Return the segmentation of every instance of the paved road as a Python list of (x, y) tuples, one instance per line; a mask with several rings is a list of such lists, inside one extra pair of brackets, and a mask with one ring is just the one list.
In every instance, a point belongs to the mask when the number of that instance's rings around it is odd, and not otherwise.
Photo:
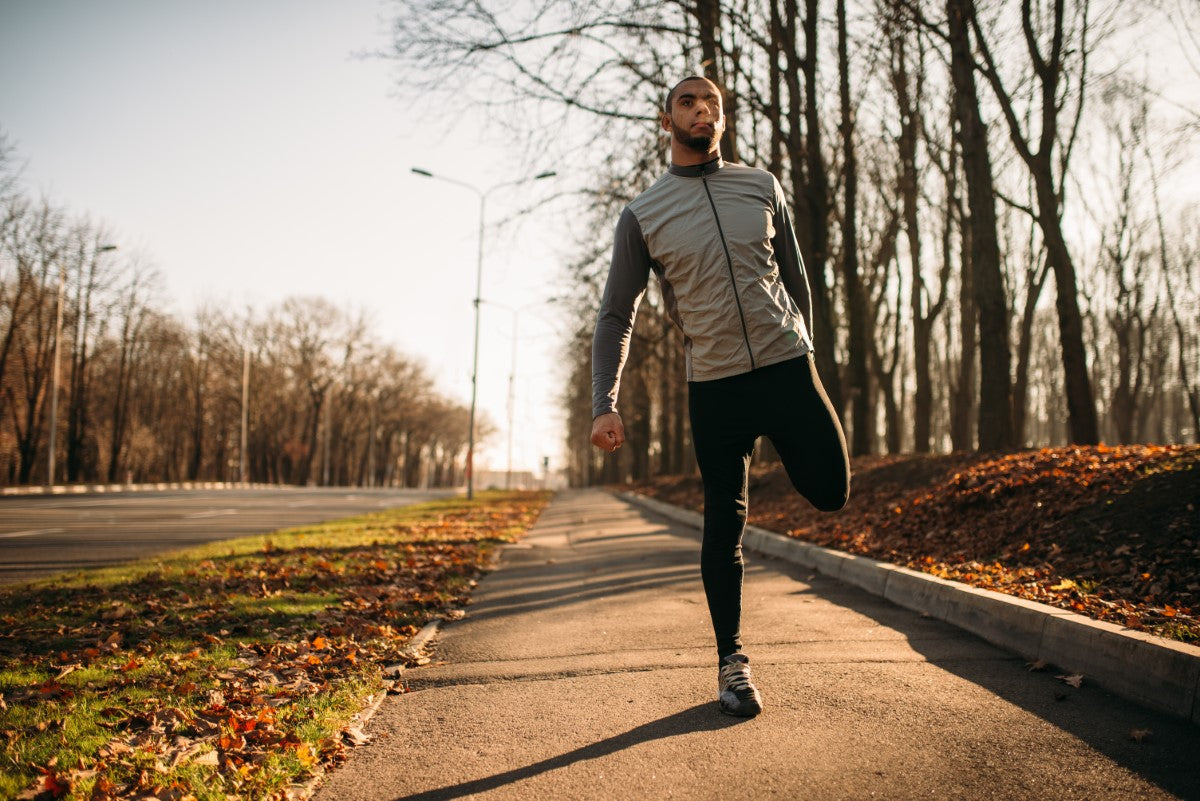
[(280, 528), (323, 521), (452, 495), (454, 491), (378, 490), (280, 488), (274, 489), (181, 490), (59, 496), (0, 497), (0, 584), (21, 581), (66, 570), (108, 565), (205, 542), (271, 531)]
[[(715, 656), (697, 568), (698, 543), (692, 529), (665, 522), (601, 492), (560, 494), (522, 545), (505, 550), (500, 569), (484, 579), (465, 619), (447, 626), (434, 646), (434, 664), (405, 674), (413, 692), (387, 698), (365, 730), (375, 738), (323, 781), (314, 801), (365, 799), (838, 799), (1200, 799), (1200, 729), (1084, 686), (1078, 690), (965, 632), (790, 564), (749, 555), (744, 636), (767, 710), (748, 722), (722, 716), (715, 706)], [(1151, 731), (1140, 744), (1129, 737), (1134, 729)]]

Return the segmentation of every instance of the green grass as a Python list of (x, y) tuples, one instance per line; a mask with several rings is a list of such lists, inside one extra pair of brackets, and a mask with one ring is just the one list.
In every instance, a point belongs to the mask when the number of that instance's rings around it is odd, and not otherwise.
[(464, 601), (495, 547), (524, 533), (549, 498), (545, 493), (483, 493), (475, 500), (451, 499), (239, 539), (211, 543), (156, 559), (53, 577), (0, 592), (0, 798), (12, 798), (47, 780), (72, 799), (143, 796), (162, 791), (202, 798), (274, 798), (324, 764), (336, 764), (346, 749), (339, 732), (368, 696), (385, 688), (380, 665), (405, 660), (404, 646), (419, 626)]

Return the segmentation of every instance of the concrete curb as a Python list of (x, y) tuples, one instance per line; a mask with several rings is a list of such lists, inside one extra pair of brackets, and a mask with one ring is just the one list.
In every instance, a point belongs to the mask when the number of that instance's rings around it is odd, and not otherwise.
[(281, 486), (276, 484), (225, 482), (160, 482), (140, 484), (84, 484), (41, 486), (20, 486), (0, 488), (0, 496), (55, 495), (132, 492), (139, 491), (155, 491), (189, 489), (260, 489), (275, 488)]
[[(413, 637), (404, 650), (415, 659), (422, 657), (431, 640), (439, 634), (443, 619), (437, 618), (425, 624)], [(291, 785), (284, 792), (289, 801), (304, 801), (313, 795), (328, 773), (328, 768), (321, 764), (313, 775), (303, 782)], [(363, 728), (377, 712), (388, 695), (388, 689), (383, 690), (367, 697), (367, 704), (365, 708), (351, 717), (350, 725)], [(403, 664), (385, 666), (383, 673), (385, 678), (399, 679), (406, 668)]]
[[(1040, 660), (1085, 677), (1112, 693), (1200, 725), (1200, 648), (1136, 631), (1043, 604), (963, 584), (865, 557), (831, 549), (749, 525), (742, 542), (746, 548), (816, 570), (825, 575), (856, 586), (896, 604), (963, 629), (1031, 661)], [(634, 493), (620, 492), (618, 497), (690, 526), (702, 529), (703, 515)]]
[(422, 657), (431, 640), (440, 632), (440, 628), (443, 622), (442, 618), (435, 618), (423, 626), (412, 638), (406, 646), (405, 650), (412, 658), (417, 659)]

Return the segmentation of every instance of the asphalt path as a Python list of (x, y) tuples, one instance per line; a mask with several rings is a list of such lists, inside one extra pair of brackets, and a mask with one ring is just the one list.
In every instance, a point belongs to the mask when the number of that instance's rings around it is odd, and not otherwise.
[(206, 542), (268, 532), (276, 529), (331, 520), (453, 495), (454, 490), (423, 490), (323, 488), (276, 488), (268, 489), (176, 490), (54, 496), (0, 497), (0, 584), (18, 582), (61, 572), (111, 565)]
[(1085, 677), (1078, 689), (971, 634), (790, 563), (748, 553), (743, 633), (766, 712), (753, 720), (730, 718), (716, 710), (716, 655), (698, 571), (699, 539), (692, 528), (664, 520), (602, 492), (561, 492), (522, 542), (504, 549), (499, 569), (484, 578), (463, 619), (446, 625), (432, 647), (432, 663), (403, 674), (410, 692), (386, 697), (364, 730), (372, 740), (326, 777), (313, 801), (596, 799), (804, 799), (808, 801), (916, 800), (1077, 801), (1200, 799), (1200, 728), (1105, 694)]

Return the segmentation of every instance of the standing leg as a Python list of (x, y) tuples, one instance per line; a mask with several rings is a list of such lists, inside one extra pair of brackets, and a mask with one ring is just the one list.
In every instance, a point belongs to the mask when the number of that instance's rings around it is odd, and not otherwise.
[(826, 394), (816, 370), (814, 357), (811, 353), (805, 358), (790, 361), (766, 369), (779, 368), (769, 395), (771, 399), (768, 435), (776, 449), (795, 489), (821, 511), (835, 511), (844, 507), (849, 497), (850, 469), (845, 438), (838, 418)]
[(736, 383), (725, 380), (711, 382), (694, 382), (689, 384), (689, 407), (693, 440), (704, 487), (704, 524), (701, 554), (701, 573), (716, 640), (719, 660), (740, 650), (740, 621), (744, 567), (741, 544), (747, 513), (747, 478), (755, 437), (739, 422), (746, 412), (737, 401)]

